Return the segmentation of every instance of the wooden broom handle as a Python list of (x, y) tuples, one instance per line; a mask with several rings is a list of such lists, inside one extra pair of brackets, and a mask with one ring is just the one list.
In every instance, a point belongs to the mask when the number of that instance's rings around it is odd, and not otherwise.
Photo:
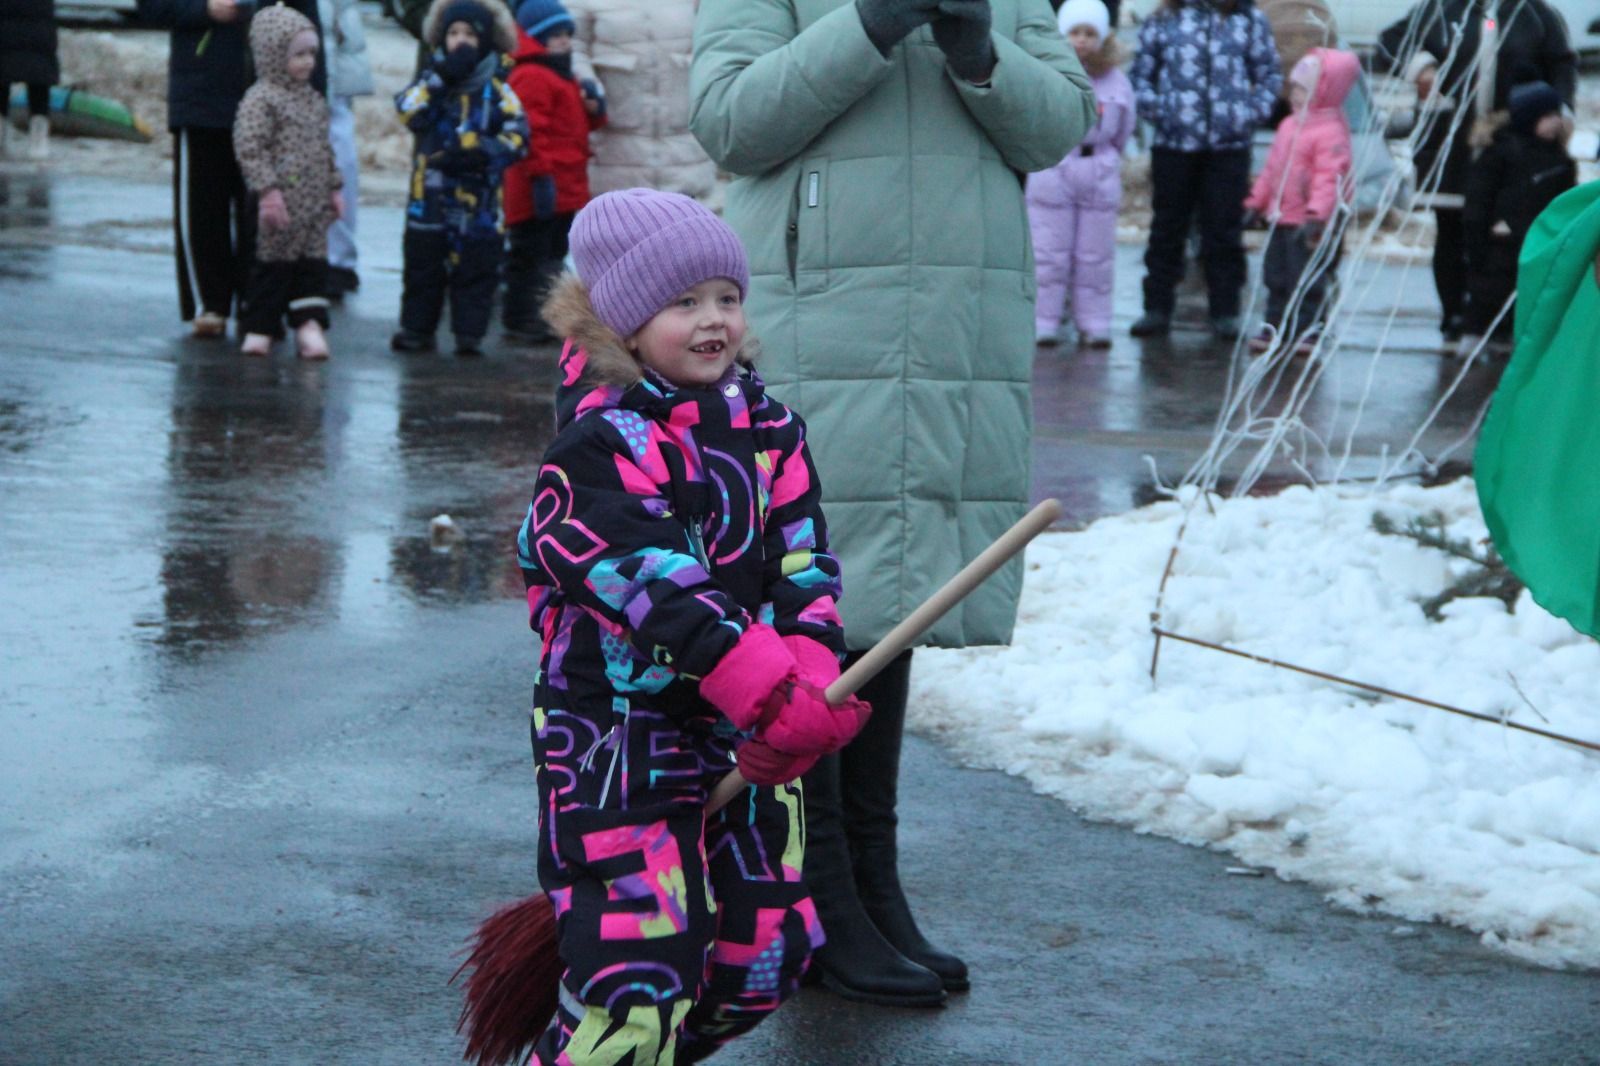
[[(940, 618), (1059, 518), (1062, 512), (1060, 501), (1051, 497), (1038, 504), (921, 604), (828, 686), (824, 694), (829, 703), (836, 705), (855, 692), (936, 623)], [(726, 805), (749, 784), (735, 768), (717, 783), (707, 801), (706, 812), (709, 817)]]

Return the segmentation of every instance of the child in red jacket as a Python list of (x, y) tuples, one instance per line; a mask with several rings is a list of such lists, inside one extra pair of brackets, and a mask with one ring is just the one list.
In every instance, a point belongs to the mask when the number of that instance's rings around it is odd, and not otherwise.
[(589, 202), (588, 165), (590, 157), (589, 133), (605, 123), (605, 102), (594, 82), (575, 80), (572, 68), (572, 37), (576, 22), (558, 0), (525, 0), (516, 7), (519, 45), (509, 83), (527, 113), (530, 135), (527, 157), (508, 169), (504, 189), (504, 206), (510, 235), (503, 317), (507, 338), (530, 344), (556, 341), (538, 312), (551, 282), (561, 273), (568, 250), (568, 235), (575, 213)]

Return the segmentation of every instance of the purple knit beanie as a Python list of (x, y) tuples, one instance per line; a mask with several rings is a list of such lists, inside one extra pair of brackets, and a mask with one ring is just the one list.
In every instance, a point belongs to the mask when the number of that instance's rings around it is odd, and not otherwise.
[(570, 231), (570, 252), (579, 277), (587, 287), (592, 305), (601, 321), (624, 339), (637, 331), (675, 297), (695, 285), (714, 278), (728, 278), (738, 285), (742, 299), (748, 294), (749, 270), (746, 254), (737, 236), (720, 218), (692, 197), (640, 187), (601, 194), (577, 213)]

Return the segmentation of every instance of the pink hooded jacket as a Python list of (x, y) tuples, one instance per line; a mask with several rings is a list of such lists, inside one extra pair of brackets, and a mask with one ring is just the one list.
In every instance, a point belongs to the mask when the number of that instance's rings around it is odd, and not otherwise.
[(1291, 83), (1305, 85), (1312, 91), (1307, 106), (1284, 119), (1277, 128), (1266, 163), (1243, 204), (1246, 209), (1258, 212), (1281, 225), (1301, 225), (1310, 221), (1327, 222), (1340, 198), (1349, 199), (1353, 188), (1347, 179), (1352, 166), (1351, 134), (1343, 110), (1344, 100), (1361, 74), (1357, 56), (1335, 49), (1313, 48), (1296, 65), (1290, 76)]

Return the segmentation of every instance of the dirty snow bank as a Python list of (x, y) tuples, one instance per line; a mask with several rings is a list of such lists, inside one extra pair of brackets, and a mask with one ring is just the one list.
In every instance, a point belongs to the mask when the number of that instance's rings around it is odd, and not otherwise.
[[(1404, 702), (1387, 700), (1202, 648), (1165, 641), (1152, 684), (1150, 612), (1183, 509), (1166, 503), (1098, 522), (1081, 532), (1046, 535), (1030, 547), (1019, 623), (1012, 648), (920, 652), (914, 678), (913, 726), (938, 737), (975, 765), (1004, 769), (1092, 817), (1220, 849), (1321, 888), (1338, 904), (1470, 927), (1491, 945), (1544, 965), (1600, 967), (1600, 757), (1568, 745)], [(1230, 500), (1195, 510), (1165, 597), (1164, 624), (1169, 630), (1582, 738), (1600, 742), (1600, 646), (1523, 598), (1509, 614), (1498, 600), (1457, 600), (1440, 623), (1427, 622), (1416, 602), (1443, 589), (1458, 564), (1439, 552), (1370, 529), (1375, 510), (1397, 518), (1440, 511), (1453, 535), (1485, 536), (1472, 484), (1465, 480), (1439, 489), (1291, 489), (1274, 498)]]

